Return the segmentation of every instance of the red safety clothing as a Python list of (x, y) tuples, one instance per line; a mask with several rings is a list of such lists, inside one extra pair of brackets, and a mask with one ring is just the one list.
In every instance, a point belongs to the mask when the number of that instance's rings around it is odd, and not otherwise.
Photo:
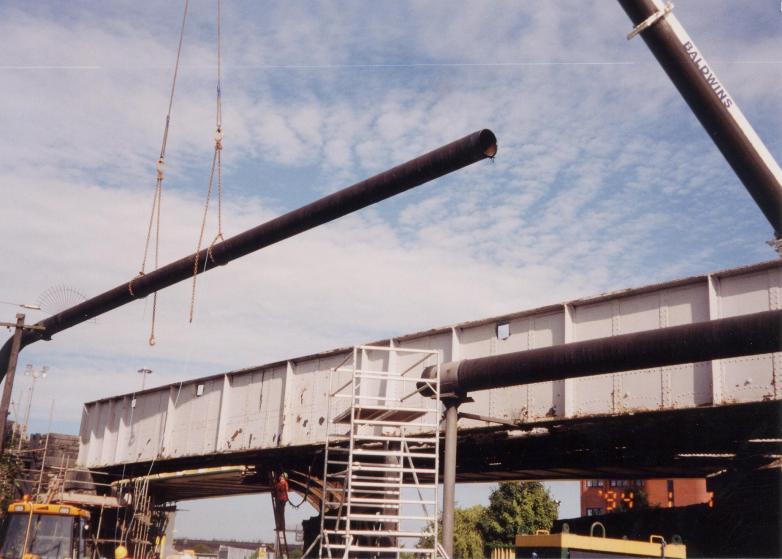
[(282, 476), (280, 476), (275, 484), (274, 488), (275, 492), (275, 496), (278, 501), (284, 502), (288, 502), (288, 484), (286, 479)]

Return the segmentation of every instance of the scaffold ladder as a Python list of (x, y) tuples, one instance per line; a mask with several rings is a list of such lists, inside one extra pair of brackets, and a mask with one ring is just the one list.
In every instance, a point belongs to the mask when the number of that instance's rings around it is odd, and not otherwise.
[[(324, 463), (324, 489), (321, 512), (320, 557), (331, 559), (353, 557), (397, 557), (405, 551), (434, 559), (438, 554), (438, 490), (440, 409), (439, 390), (440, 352), (389, 346), (357, 346), (330, 375), (328, 421)], [(434, 393), (435, 398), (421, 396), (425, 388)]]

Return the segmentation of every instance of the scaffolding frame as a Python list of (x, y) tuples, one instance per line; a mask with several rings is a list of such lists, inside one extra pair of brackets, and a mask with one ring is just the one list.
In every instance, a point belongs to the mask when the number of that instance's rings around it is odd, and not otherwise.
[[(438, 545), (439, 477), (439, 444), (441, 411), (439, 374), (441, 355), (439, 351), (389, 346), (355, 346), (342, 363), (330, 371), (327, 428), (324, 458), (324, 494), (321, 507), (320, 557), (331, 559), (338, 557), (399, 557), (400, 553), (414, 551), (419, 555), (434, 559), (442, 554)], [(404, 543), (412, 540), (423, 547), (405, 547)], [(434, 398), (422, 396), (425, 389), (435, 394)]]

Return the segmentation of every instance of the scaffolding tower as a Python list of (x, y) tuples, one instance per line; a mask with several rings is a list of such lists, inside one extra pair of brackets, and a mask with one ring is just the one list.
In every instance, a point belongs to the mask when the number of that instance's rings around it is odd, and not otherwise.
[[(324, 463), (324, 496), (322, 500), (320, 558), (374, 557), (381, 558), (397, 557), (404, 551), (435, 559), (438, 555), (438, 494), (440, 395), (439, 371), (441, 359), (438, 351), (379, 346), (357, 346), (330, 375), (328, 421)], [(425, 388), (435, 394), (434, 398), (421, 396)]]

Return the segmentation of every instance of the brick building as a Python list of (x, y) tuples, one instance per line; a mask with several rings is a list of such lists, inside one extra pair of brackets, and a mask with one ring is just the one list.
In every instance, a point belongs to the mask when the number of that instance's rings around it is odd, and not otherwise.
[(599, 479), (581, 480), (581, 516), (594, 516), (616, 511), (630, 510), (638, 506), (643, 498), (650, 507), (677, 507), (703, 503), (711, 503), (712, 494), (706, 489), (706, 479), (603, 480)]

